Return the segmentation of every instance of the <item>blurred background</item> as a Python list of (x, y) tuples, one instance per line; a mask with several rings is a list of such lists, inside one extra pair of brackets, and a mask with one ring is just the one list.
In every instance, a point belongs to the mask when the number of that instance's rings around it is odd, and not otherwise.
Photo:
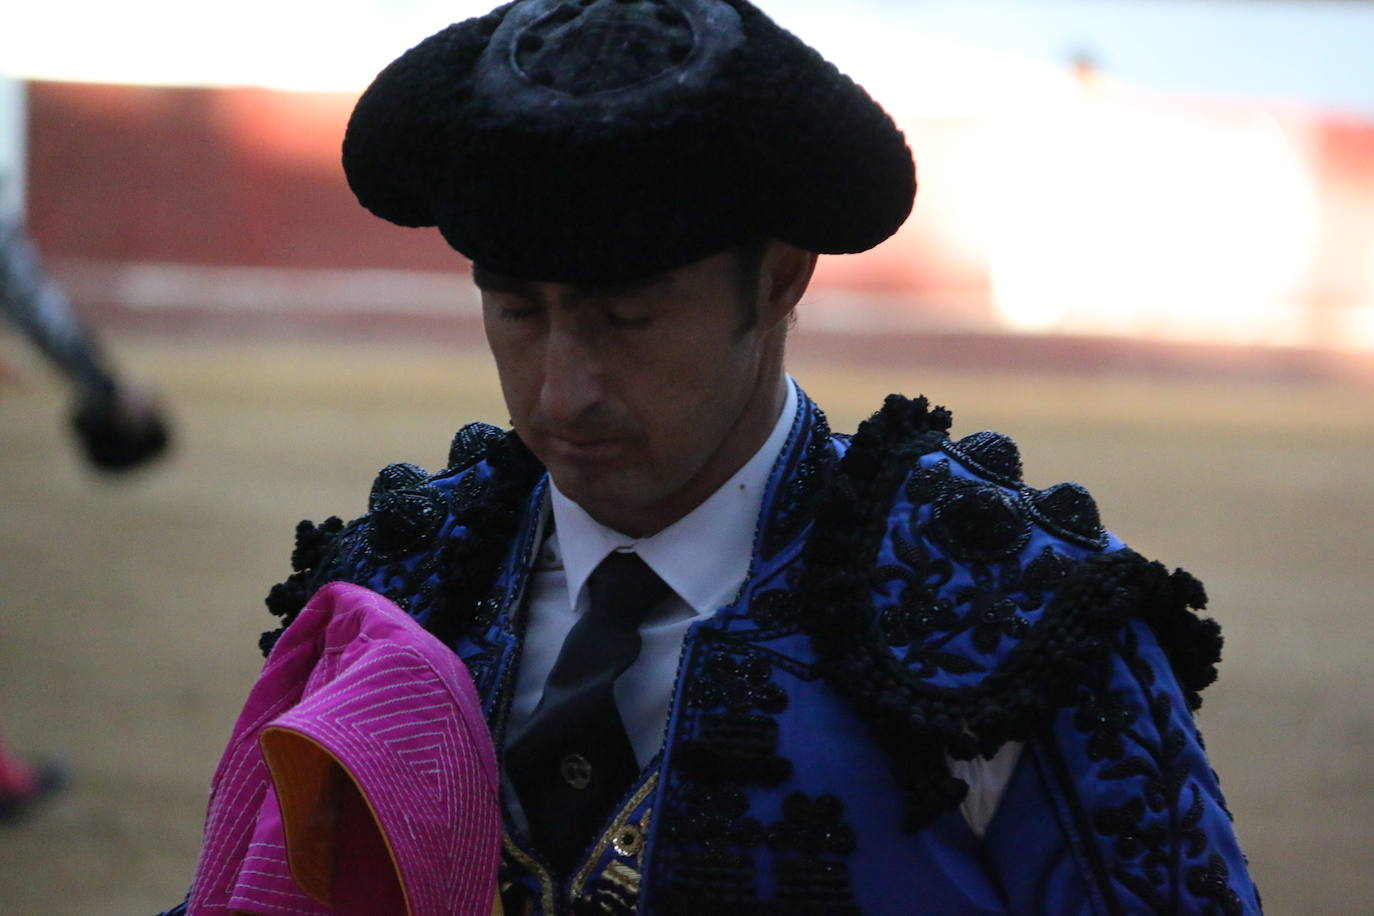
[[(865, 255), (824, 259), (792, 343), (792, 373), (846, 430), (893, 392), (923, 393), (955, 410), (956, 434), (998, 428), (1019, 440), (1032, 486), (1076, 478), (1096, 494), (1108, 524), (1139, 550), (1202, 577), (1228, 638), (1221, 679), (1199, 718), (1270, 912), (1374, 913), (1374, 690), (1368, 682), (1374, 417), (1374, 3), (1357, 0), (958, 0), (763, 0), (758, 4), (864, 85), (900, 122), (916, 154), (921, 187), (913, 217), (892, 241)], [(211, 771), (258, 665), (266, 589), (286, 575), (296, 521), (362, 514), (373, 473), (395, 459), (440, 467), (452, 432), (467, 420), (505, 421), (465, 264), (432, 230), (405, 230), (374, 219), (352, 201), (337, 161), (350, 105), (377, 70), (428, 33), (488, 8), (486, 1), (226, 3), (33, 3), (3, 14), (0, 45), (0, 213), (23, 216), (47, 264), (123, 369), (158, 388), (176, 430), (169, 459), (119, 480), (83, 468), (64, 425), (62, 384), (18, 336), (0, 331), (0, 730), (21, 753), (67, 759), (72, 786), (22, 823), (0, 825), (0, 913), (146, 913), (178, 902), (192, 873)]]

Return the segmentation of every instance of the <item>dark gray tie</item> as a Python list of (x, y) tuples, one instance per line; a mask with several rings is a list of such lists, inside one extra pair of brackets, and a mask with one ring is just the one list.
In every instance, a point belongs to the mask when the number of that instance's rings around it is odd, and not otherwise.
[(588, 578), (589, 607), (570, 631), (547, 680), (541, 700), (527, 723), (508, 743), (505, 755), (506, 770), (519, 796), (535, 844), (561, 873), (567, 874), (638, 775), (638, 764), (614, 699), (613, 682), (636, 658), (642, 645), (638, 629), (646, 617), (669, 594), (669, 588), (637, 554), (616, 552), (609, 555)]

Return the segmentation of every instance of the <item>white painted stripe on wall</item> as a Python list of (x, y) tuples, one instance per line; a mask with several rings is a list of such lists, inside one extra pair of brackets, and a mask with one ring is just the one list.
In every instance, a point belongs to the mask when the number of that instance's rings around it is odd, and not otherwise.
[[(54, 271), (75, 301), (110, 304), (135, 311), (154, 312), (167, 309), (289, 314), (466, 317), (480, 317), (480, 296), (465, 273), (392, 269), (211, 266), (177, 263), (66, 259), (53, 262)], [(993, 330), (974, 303), (962, 304), (952, 290), (941, 305), (917, 302), (909, 295), (894, 293), (863, 293), (822, 287), (807, 294), (800, 316), (804, 329), (819, 332), (876, 332), (986, 331)]]
[(480, 315), (480, 298), (466, 273), (388, 269), (291, 268), (67, 259), (53, 262), (53, 270), (76, 301), (104, 302), (133, 310), (200, 309), (259, 312), (359, 314), (413, 314), (451, 317)]
[[(481, 317), (480, 294), (466, 273), (376, 268), (294, 268), (64, 259), (51, 261), (54, 272), (76, 302), (102, 303), (148, 313), (171, 309), (231, 312), (353, 316)], [(988, 318), (984, 303), (952, 290), (940, 296), (940, 303), (919, 301), (907, 294), (862, 292), (820, 287), (809, 293), (800, 308), (801, 329), (815, 333), (984, 333), (1005, 330)], [(1374, 305), (1363, 304), (1342, 309), (1334, 318), (1340, 333), (1328, 345), (1340, 351), (1374, 352)], [(1206, 336), (1158, 334), (1153, 339), (1210, 342)]]

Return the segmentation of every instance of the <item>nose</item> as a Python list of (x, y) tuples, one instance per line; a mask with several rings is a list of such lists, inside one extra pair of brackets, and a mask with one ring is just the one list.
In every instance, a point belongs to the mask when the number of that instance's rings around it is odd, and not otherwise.
[(556, 429), (566, 429), (573, 427), (602, 401), (605, 395), (605, 384), (603, 364), (594, 347), (575, 327), (552, 328), (545, 343), (543, 374), (539, 406), (543, 419)]

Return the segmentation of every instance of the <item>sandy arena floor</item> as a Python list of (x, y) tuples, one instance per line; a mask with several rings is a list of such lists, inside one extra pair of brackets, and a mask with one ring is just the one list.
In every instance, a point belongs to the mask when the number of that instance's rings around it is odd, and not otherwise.
[[(261, 597), (287, 573), (293, 526), (300, 519), (360, 515), (375, 470), (394, 459), (438, 468), (452, 433), (464, 420), (504, 420), (493, 373), (482, 352), (418, 344), (174, 343), (137, 338), (115, 340), (119, 361), (159, 386), (174, 410), (180, 439), (173, 459), (130, 480), (98, 480), (79, 465), (64, 432), (62, 392), (11, 340), (0, 338), (0, 359), (20, 369), (0, 392), (0, 726), (19, 750), (63, 755), (74, 771), (71, 789), (28, 821), (0, 829), (0, 914), (120, 914), (152, 912), (179, 901), (193, 870), (210, 773), (259, 663), (256, 635), (270, 624)], [(909, 367), (833, 368), (802, 359), (792, 371), (843, 430), (877, 407), (887, 391), (924, 392), (955, 409), (956, 435), (993, 427), (1018, 438), (1033, 486), (1074, 478), (1094, 491), (1108, 523), (1139, 551), (1193, 571), (1206, 582), (1228, 639), (1221, 682), (1207, 693), (1200, 721), (1270, 913), (1374, 913), (1374, 683), (1368, 675), (1374, 499), (1374, 392), (1325, 384), (978, 375)]]

